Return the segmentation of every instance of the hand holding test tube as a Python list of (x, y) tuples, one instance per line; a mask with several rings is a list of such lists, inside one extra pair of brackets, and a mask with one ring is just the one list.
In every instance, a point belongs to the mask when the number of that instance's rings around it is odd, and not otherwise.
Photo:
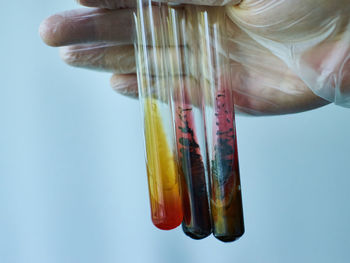
[[(271, 8), (271, 1), (255, 1), (242, 1), (238, 6), (232, 6), (220, 11), (221, 15), (226, 14), (230, 17), (227, 32), (229, 36), (230, 63), (234, 64), (233, 85), (226, 92), (223, 85), (218, 85), (220, 77), (209, 78), (215, 71), (210, 72), (211, 68), (218, 68), (214, 59), (207, 65), (204, 58), (215, 58), (218, 49), (214, 49), (211, 57), (206, 52), (193, 52), (197, 66), (201, 67), (189, 81), (196, 81), (196, 85), (188, 84), (186, 79), (179, 87), (187, 92), (190, 99), (184, 103), (176, 99), (173, 87), (161, 83), (149, 85), (149, 94), (154, 93), (154, 87), (166, 87), (171, 89), (172, 120), (164, 116), (168, 103), (163, 94), (153, 101), (144, 100), (145, 130), (150, 131), (146, 145), (150, 155), (157, 151), (154, 158), (164, 165), (159, 165), (153, 161), (148, 162), (149, 173), (153, 173), (184, 174), (183, 178), (189, 178), (202, 169), (202, 165), (193, 165), (194, 160), (202, 160), (210, 187), (207, 191), (211, 198), (210, 205), (214, 232), (229, 232), (225, 220), (215, 226), (215, 214), (222, 214), (222, 208), (234, 203), (229, 200), (239, 200), (240, 192), (239, 180), (226, 180), (228, 170), (238, 175), (238, 167), (232, 159), (236, 160), (237, 151), (224, 151), (226, 145), (236, 144), (235, 129), (230, 130), (225, 121), (233, 120), (230, 109), (221, 110), (230, 100), (233, 92), (240, 112), (257, 115), (285, 114), (312, 109), (328, 104), (324, 99), (348, 106), (349, 82), (349, 64), (345, 62), (349, 56), (349, 7), (346, 0), (334, 1), (322, 0), (318, 1), (284, 0), (278, 6)], [(132, 45), (132, 14), (135, 1), (105, 0), (79, 1), (82, 5), (101, 8), (69, 11), (49, 18), (42, 23), (40, 30), (41, 35), (47, 44), (54, 46), (66, 46), (61, 50), (62, 58), (71, 65), (115, 72), (111, 82), (113, 87), (124, 94), (135, 96), (136, 87), (134, 62), (134, 53)], [(150, 190), (164, 203), (171, 204), (170, 200), (181, 200), (176, 190), (170, 195), (176, 198), (164, 198), (159, 189), (170, 189), (169, 185), (178, 185), (172, 189), (183, 188), (183, 180), (171, 180), (160, 186), (150, 179)], [(200, 224), (195, 220), (196, 216), (182, 204), (184, 216), (184, 230), (188, 234), (198, 238), (206, 236), (195, 231)], [(162, 226), (162, 217), (166, 218), (174, 216), (161, 209), (154, 214), (159, 220), (154, 220), (159, 227), (170, 229), (181, 221), (181, 212), (177, 213), (178, 217), (168, 226)], [(205, 118), (206, 147), (202, 146), (202, 135), (199, 115), (210, 116)], [(175, 126), (172, 136), (176, 139), (175, 146), (168, 135), (169, 125), (163, 121), (182, 127), (181, 134)], [(237, 197), (222, 200), (220, 193), (228, 192), (233, 189), (232, 195)], [(191, 38), (201, 42), (204, 30), (200, 33), (193, 31)], [(187, 73), (197, 67), (181, 65), (179, 72)], [(219, 1), (205, 1), (198, 0), (192, 4), (220, 4)], [(208, 10), (206, 19), (210, 29), (214, 18)], [(218, 92), (211, 92), (210, 83), (223, 88)], [(149, 52), (149, 60), (158, 59), (164, 60), (153, 52)], [(193, 96), (192, 91), (204, 90), (203, 96)], [(206, 30), (208, 36), (215, 36), (215, 30)], [(201, 45), (191, 43), (186, 47), (206, 47)], [(150, 122), (151, 114), (161, 116)], [(180, 118), (174, 118), (176, 105)], [(273, 21), (283, 18), (281, 26)], [(337, 77), (330, 84), (328, 76)], [(187, 106), (191, 107), (193, 113), (188, 114)], [(305, 15), (312, 11), (312, 19)], [(187, 184), (189, 189), (196, 184), (188, 184), (188, 179)], [(324, 33), (330, 34), (327, 38), (322, 37)], [(181, 48), (180, 57), (186, 49)], [(187, 165), (189, 172), (183, 173)], [(318, 96), (311, 92), (309, 88), (313, 89)], [(170, 161), (176, 165), (164, 164)], [(185, 201), (183, 191), (180, 197)], [(186, 230), (186, 224), (192, 227)], [(187, 197), (188, 204), (192, 201)], [(198, 79), (198, 72), (202, 74)], [(155, 202), (156, 206), (162, 202)], [(187, 58), (186, 63), (192, 60)], [(226, 187), (222, 187), (227, 182)]]

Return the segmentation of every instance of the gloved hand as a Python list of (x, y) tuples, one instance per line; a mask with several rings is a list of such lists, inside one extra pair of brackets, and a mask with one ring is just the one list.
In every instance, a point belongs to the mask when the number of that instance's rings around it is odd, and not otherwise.
[[(212, 0), (193, 0), (184, 2), (194, 4), (219, 5), (230, 3), (225, 9), (231, 20), (228, 30), (230, 44), (235, 100), (238, 111), (254, 115), (267, 115), (292, 113), (313, 109), (334, 101), (350, 108), (350, 6), (346, 0), (279, 0), (246, 0), (240, 1)], [(61, 47), (61, 57), (70, 65), (113, 72), (110, 85), (118, 92), (133, 97), (137, 95), (137, 81), (135, 73), (135, 65), (133, 41), (133, 5), (136, 0), (79, 0), (82, 5), (99, 8), (73, 10), (52, 16), (45, 20), (40, 27), (41, 36), (48, 45)]]

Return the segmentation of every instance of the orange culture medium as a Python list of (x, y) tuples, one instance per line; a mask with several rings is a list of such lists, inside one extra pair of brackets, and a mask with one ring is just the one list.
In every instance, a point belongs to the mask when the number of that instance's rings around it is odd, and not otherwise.
[(145, 118), (145, 132), (147, 165), (148, 181), (152, 220), (154, 225), (160, 229), (165, 230), (169, 230), (175, 228), (180, 225), (183, 219), (183, 215), (182, 206), (178, 176), (177, 166), (173, 151), (171, 150), (163, 125), (159, 109), (156, 101), (152, 101), (152, 98), (146, 99), (144, 104)]

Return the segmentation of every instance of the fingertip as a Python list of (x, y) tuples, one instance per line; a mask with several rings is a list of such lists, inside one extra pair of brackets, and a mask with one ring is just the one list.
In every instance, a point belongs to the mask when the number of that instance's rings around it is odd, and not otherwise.
[(110, 82), (110, 84), (113, 89), (113, 90), (122, 95), (134, 98), (138, 98), (138, 92), (137, 79), (136, 74), (115, 74), (111, 77)]
[(73, 52), (71, 47), (69, 46), (64, 46), (59, 48), (59, 54), (62, 60), (67, 64), (71, 66), (76, 66), (75, 63), (76, 59)]
[(40, 36), (42, 39), (47, 45), (55, 47), (60, 46), (60, 42), (58, 37), (60, 33), (62, 26), (61, 26), (64, 21), (64, 18), (60, 15), (56, 14), (47, 18), (40, 24), (39, 28), (39, 32)]

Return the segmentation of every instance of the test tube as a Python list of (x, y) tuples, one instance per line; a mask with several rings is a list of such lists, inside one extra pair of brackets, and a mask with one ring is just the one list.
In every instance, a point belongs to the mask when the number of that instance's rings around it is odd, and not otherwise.
[(151, 4), (150, 0), (144, 6), (144, 1), (137, 0), (137, 12), (134, 16), (136, 25), (137, 41), (135, 41), (135, 47), (139, 93), (139, 97), (143, 119), (143, 125), (144, 131), (149, 192), (151, 209), (151, 217), (155, 226), (161, 229), (166, 230), (172, 229), (181, 224), (183, 217), (182, 202), (180, 192), (180, 184), (178, 176), (178, 171), (175, 140), (171, 108), (169, 105), (170, 101), (170, 91), (167, 87), (167, 83), (166, 50), (164, 50), (164, 37), (166, 33), (162, 31), (161, 23), (163, 23), (162, 14), (163, 8), (161, 4)]
[(237, 150), (233, 93), (230, 76), (230, 67), (226, 42), (226, 20), (224, 7), (205, 7), (146, 2), (144, 6), (142, 0), (138, 0), (138, 8), (135, 16), (137, 36), (136, 51), (139, 94), (144, 121), (147, 167), (152, 216), (153, 223), (161, 229), (170, 229), (176, 227), (182, 219), (183, 230), (189, 236), (196, 239), (204, 238), (212, 232), (216, 238), (225, 242), (234, 241), (244, 234), (243, 212)]
[(193, 7), (182, 5), (170, 5), (168, 11), (168, 26), (167, 30), (168, 34), (169, 58), (169, 79), (171, 83), (172, 93), (173, 117), (175, 125), (180, 178), (184, 218), (182, 225), (184, 233), (195, 239), (201, 239), (209, 236), (212, 232), (208, 190), (208, 180), (207, 159), (205, 139), (205, 127), (203, 111), (203, 97), (200, 91), (198, 59), (199, 51), (193, 37), (193, 27), (196, 23), (196, 13)]
[(234, 99), (230, 75), (230, 67), (228, 49), (227, 45), (225, 7), (197, 7), (198, 11), (198, 25), (200, 53), (203, 55), (199, 56), (201, 68), (201, 85), (205, 101), (205, 114), (208, 154), (209, 158), (210, 176), (210, 202), (213, 224), (213, 235), (221, 241), (228, 242), (236, 240), (242, 236), (244, 232), (244, 226), (240, 178), (238, 160), (236, 131), (235, 124)]

